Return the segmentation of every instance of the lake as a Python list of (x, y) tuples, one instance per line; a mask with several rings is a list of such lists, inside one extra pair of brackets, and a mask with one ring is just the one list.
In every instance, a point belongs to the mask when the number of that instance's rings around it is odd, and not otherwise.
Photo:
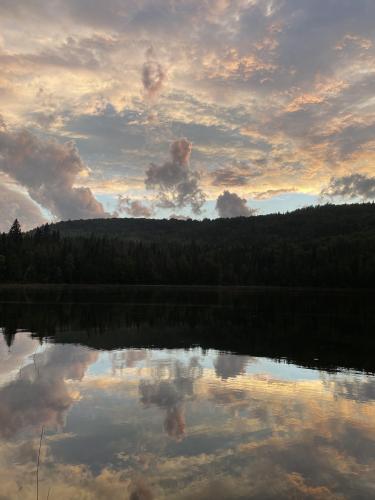
[(0, 499), (128, 499), (135, 500), (168, 499), (375, 499), (375, 316), (373, 292), (227, 288), (127, 287), (12, 287), (0, 289)]

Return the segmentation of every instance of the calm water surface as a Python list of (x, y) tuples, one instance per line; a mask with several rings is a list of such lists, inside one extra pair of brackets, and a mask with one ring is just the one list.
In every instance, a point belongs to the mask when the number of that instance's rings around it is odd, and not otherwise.
[(112, 294), (46, 295), (4, 293), (1, 297), (0, 315), (0, 499), (35, 499), (38, 491), (39, 499), (281, 499), (375, 499), (375, 380), (373, 366), (373, 312), (369, 298), (345, 295), (292, 294), (282, 300), (280, 294), (233, 292), (196, 292), (189, 296), (173, 291), (168, 295), (137, 296), (122, 294), (116, 302)]

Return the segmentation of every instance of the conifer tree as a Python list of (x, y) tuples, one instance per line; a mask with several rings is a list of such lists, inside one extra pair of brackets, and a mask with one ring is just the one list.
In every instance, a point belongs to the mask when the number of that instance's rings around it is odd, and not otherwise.
[(9, 231), (9, 235), (13, 240), (17, 240), (21, 239), (22, 235), (21, 227), (19, 222), (18, 219), (15, 219)]

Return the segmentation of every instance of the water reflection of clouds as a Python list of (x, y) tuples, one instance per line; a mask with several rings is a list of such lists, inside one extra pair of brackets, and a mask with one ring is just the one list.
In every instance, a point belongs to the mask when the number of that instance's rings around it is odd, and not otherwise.
[(44, 351), (33, 356), (33, 361), (20, 368), (18, 377), (2, 387), (0, 391), (0, 435), (10, 437), (28, 428), (40, 428), (44, 425), (61, 426), (66, 412), (77, 398), (78, 394), (69, 388), (67, 380), (81, 380), (89, 364), (93, 363), (97, 358), (97, 353), (73, 346), (51, 345)]
[(164, 428), (168, 435), (178, 440), (182, 439), (185, 433), (184, 401), (194, 396), (194, 383), (198, 378), (202, 376), (202, 369), (197, 358), (193, 356), (187, 366), (178, 361), (170, 363), (161, 361), (154, 366), (153, 377), (151, 380), (140, 380), (139, 389), (141, 401), (145, 407), (153, 405), (165, 410)]
[[(366, 405), (358, 408), (356, 404), (346, 401), (337, 402), (332, 395), (319, 382), (300, 384), (270, 382), (266, 379), (258, 378), (243, 385), (241, 391), (239, 380), (223, 387), (215, 387), (211, 384), (209, 395), (215, 403), (219, 402), (224, 408), (242, 410), (233, 416), (233, 411), (230, 426), (226, 420), (212, 422), (212, 430), (222, 436), (223, 442), (232, 442), (230, 458), (220, 452), (215, 454), (214, 466), (207, 467), (206, 480), (199, 485), (192, 483), (190, 492), (181, 498), (225, 498), (336, 498), (370, 498), (374, 485), (372, 475), (374, 471), (375, 433), (374, 418), (370, 424), (369, 416), (374, 416), (374, 407)], [(210, 469), (221, 479), (218, 484)]]
[[(266, 372), (264, 360), (213, 352), (209, 353), (210, 362), (197, 352), (127, 350), (109, 355), (103, 365), (98, 353), (79, 346), (48, 345), (32, 359), (34, 343), (16, 352), (23, 365), (19, 375), (0, 389), (0, 432), (3, 439), (0, 443), (0, 479), (5, 496), (11, 498), (21, 485), (24, 499), (34, 498), (35, 460), (40, 425), (48, 426), (43, 449), (42, 491), (46, 493), (52, 487), (51, 498), (94, 498), (133, 499), (171, 498), (175, 499), (308, 498), (312, 499), (369, 498), (374, 490), (375, 450), (375, 407), (373, 393), (375, 378), (353, 374), (322, 374), (314, 379), (306, 377), (303, 369), (293, 366), (294, 373), (300, 375), (291, 380), (277, 377), (279, 364), (275, 363), (271, 373)], [(95, 470), (86, 454), (77, 452), (85, 444), (93, 451), (106, 447), (99, 469)], [(64, 416), (74, 406), (74, 418), (69, 419), (69, 428), (64, 427)], [(22, 431), (34, 428), (33, 439), (27, 439)], [(71, 454), (64, 454), (56, 443), (65, 443)], [(157, 426), (160, 413), (164, 420), (164, 429)]]
[(11, 348), (7, 345), (2, 335), (0, 333), (0, 386), (16, 375), (24, 364), (29, 362), (32, 355), (40, 346), (39, 341), (32, 338), (29, 334), (23, 333), (18, 333)]

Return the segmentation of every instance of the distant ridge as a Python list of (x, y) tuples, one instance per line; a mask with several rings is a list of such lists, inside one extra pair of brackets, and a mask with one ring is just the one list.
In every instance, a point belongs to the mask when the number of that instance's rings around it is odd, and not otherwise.
[(273, 214), (227, 219), (205, 219), (201, 221), (194, 220), (125, 218), (97, 219), (64, 221), (49, 225), (63, 236), (100, 236), (121, 238), (136, 241), (158, 241), (163, 240), (177, 241), (196, 240), (202, 242), (217, 242), (226, 243), (234, 240), (257, 241), (270, 238), (280, 238), (288, 240), (306, 240), (375, 231), (375, 203), (369, 203), (357, 204), (335, 205), (330, 204), (304, 208), (283, 214)]
[(180, 285), (232, 285), (375, 288), (375, 204), (336, 205), (329, 205), (305, 208), (286, 214), (276, 214), (243, 218), (195, 221), (131, 219), (103, 219), (70, 221), (44, 226), (23, 235), (19, 230), (0, 235), (0, 283), (36, 283)]

